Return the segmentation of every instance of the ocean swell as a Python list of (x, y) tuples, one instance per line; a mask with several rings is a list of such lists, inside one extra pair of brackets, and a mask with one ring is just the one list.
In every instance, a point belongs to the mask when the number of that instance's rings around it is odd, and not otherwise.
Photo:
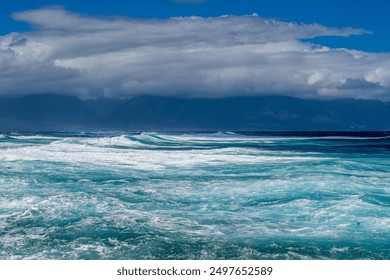
[(371, 138), (334, 136), (330, 137), (282, 136), (272, 137), (219, 132), (212, 134), (174, 134), (142, 133), (107, 135), (82, 134), (0, 135), (0, 259), (386, 259), (390, 258), (390, 185), (390, 139), (386, 137)]

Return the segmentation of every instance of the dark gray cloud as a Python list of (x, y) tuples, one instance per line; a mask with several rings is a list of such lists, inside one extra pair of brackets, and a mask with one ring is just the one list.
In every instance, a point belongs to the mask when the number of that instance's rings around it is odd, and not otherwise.
[(379, 83), (376, 83), (370, 82), (363, 78), (357, 79), (349, 78), (338, 88), (343, 89), (370, 89), (374, 90), (379, 89), (383, 89), (383, 85), (382, 87)]
[[(302, 24), (263, 18), (255, 14), (250, 16), (224, 16), (212, 18), (184, 17), (165, 19), (102, 18), (83, 16), (58, 8), (47, 8), (21, 12), (13, 15), (16, 20), (24, 21), (34, 26), (34, 32), (12, 33), (0, 37), (0, 94), (24, 94), (40, 92), (62, 93), (86, 97), (128, 97), (141, 94), (150, 94), (218, 97), (240, 95), (287, 94), (307, 98), (348, 97), (388, 99), (390, 85), (390, 55), (363, 52), (345, 49), (333, 49), (300, 41), (304, 39), (320, 36), (347, 36), (368, 33), (361, 29), (327, 27), (317, 24)], [(368, 87), (364, 83), (356, 90), (350, 87), (356, 81), (365, 81), (378, 87)]]

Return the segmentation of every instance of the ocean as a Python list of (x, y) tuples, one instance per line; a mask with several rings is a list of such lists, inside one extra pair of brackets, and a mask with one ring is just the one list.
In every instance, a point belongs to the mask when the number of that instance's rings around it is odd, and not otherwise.
[(390, 259), (390, 136), (381, 133), (360, 135), (305, 133), (288, 134), (246, 133), (145, 133), (58, 133), (0, 134), (0, 259), (95, 259), (192, 259)]

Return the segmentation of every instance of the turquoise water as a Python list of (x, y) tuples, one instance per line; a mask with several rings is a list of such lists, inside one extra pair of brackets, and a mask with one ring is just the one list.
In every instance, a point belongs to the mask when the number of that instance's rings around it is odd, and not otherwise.
[(390, 259), (390, 137), (385, 137), (272, 137), (226, 133), (204, 134), (175, 134), (137, 133), (124, 135), (47, 133), (42, 135), (0, 135), (0, 259)]

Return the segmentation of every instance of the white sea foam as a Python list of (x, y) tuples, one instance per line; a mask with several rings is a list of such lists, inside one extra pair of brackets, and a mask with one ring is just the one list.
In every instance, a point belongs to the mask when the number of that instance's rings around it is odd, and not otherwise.
[(212, 150), (170, 150), (118, 149), (114, 147), (101, 147), (84, 143), (67, 143), (62, 141), (58, 141), (45, 145), (24, 147), (5, 150), (0, 155), (0, 160), (7, 161), (43, 161), (73, 163), (83, 163), (107, 165), (122, 166), (127, 166), (138, 169), (160, 169), (171, 166), (189, 167), (202, 165), (207, 166), (226, 164), (277, 163), (292, 163), (300, 161), (317, 161), (319, 158), (311, 157), (287, 156), (278, 156), (277, 153), (264, 155), (259, 151), (246, 148), (227, 148)]
[[(259, 147), (269, 140), (271, 146), (279, 140), (251, 139), (234, 135), (219, 135), (209, 136), (140, 134), (133, 136), (120, 136), (101, 138), (70, 137), (32, 146), (13, 147), (0, 151), (0, 210), (0, 228), (8, 230), (0, 235), (2, 247), (0, 254), (2, 259), (83, 258), (187, 258), (217, 258), (226, 252), (226, 257), (239, 258), (319, 258), (324, 254), (342, 255), (355, 253), (349, 240), (359, 244), (373, 240), (380, 245), (387, 244), (390, 227), (390, 217), (388, 212), (389, 176), (388, 159), (382, 154), (377, 158), (369, 154), (337, 154), (337, 149), (330, 154), (310, 153), (293, 149), (281, 151)], [(305, 244), (318, 244), (317, 249), (305, 253)], [(282, 244), (293, 239), (295, 246)]]
[(59, 137), (50, 136), (38, 135), (12, 135), (11, 137), (15, 139), (26, 140), (41, 140), (39, 139), (46, 140), (59, 140), (63, 138)]

